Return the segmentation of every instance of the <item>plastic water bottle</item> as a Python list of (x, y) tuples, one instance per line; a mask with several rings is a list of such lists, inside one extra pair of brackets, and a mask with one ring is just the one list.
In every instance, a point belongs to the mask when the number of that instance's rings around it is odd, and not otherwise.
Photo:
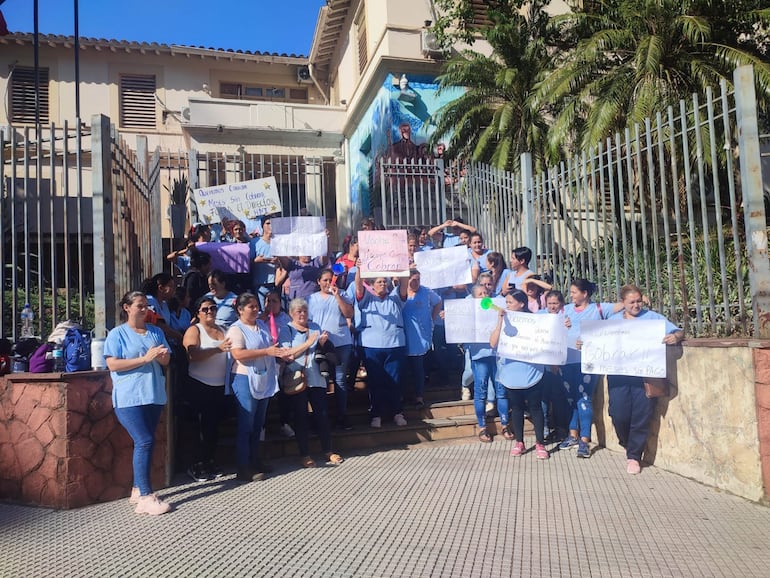
[(26, 303), (23, 308), (20, 315), (21, 319), (21, 338), (29, 338), (34, 337), (34, 330), (33, 326), (34, 320), (34, 313), (28, 302)]
[(53, 372), (64, 372), (65, 368), (64, 357), (63, 345), (61, 340), (58, 340), (53, 350)]

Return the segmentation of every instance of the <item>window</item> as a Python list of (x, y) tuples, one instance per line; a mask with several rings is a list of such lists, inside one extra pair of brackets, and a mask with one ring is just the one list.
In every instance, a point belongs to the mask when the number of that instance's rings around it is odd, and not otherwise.
[[(18, 66), (11, 69), (11, 105), (10, 118), (12, 122), (27, 123), (35, 124), (35, 74), (34, 67), (24, 67)], [(41, 123), (49, 123), (49, 70), (45, 68), (38, 68), (39, 100), (39, 119)]]
[(234, 83), (223, 83), (220, 83), (220, 97), (233, 99), (254, 100), (285, 102), (293, 102), (308, 103), (308, 92), (306, 88), (296, 89), (292, 88)]
[(358, 65), (359, 73), (362, 74), (366, 67), (368, 62), (367, 34), (364, 8), (363, 6), (356, 21), (357, 49), (358, 47)]
[(146, 129), (155, 129), (157, 124), (156, 105), (156, 75), (120, 75), (120, 81), (119, 110), (121, 127), (125, 128)]

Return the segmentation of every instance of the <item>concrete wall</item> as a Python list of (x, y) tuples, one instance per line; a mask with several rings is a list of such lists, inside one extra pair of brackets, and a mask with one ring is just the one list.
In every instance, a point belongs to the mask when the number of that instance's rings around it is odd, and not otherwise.
[[(768, 500), (767, 489), (770, 485), (770, 348), (770, 343), (751, 343), (747, 340), (699, 340), (686, 342), (683, 347), (671, 348), (668, 373), (673, 386), (671, 398), (659, 398), (646, 450), (643, 460), (661, 468), (755, 501)], [(602, 380), (594, 398), (596, 441), (612, 450), (624, 451), (619, 445), (607, 411), (606, 380)]]

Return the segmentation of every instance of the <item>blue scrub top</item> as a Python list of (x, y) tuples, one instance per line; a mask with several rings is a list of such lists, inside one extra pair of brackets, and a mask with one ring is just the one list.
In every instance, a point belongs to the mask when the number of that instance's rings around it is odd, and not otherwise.
[(361, 316), (360, 334), (362, 346), (376, 349), (395, 348), (405, 346), (405, 335), (402, 311), (403, 305), (400, 296), (387, 295), (383, 300), (364, 289), (364, 295), (360, 300), (356, 299)]
[[(320, 292), (316, 292), (308, 297), (308, 306), (309, 320), (319, 325), (323, 331), (327, 331), (331, 340), (335, 347), (338, 347), (352, 344), (352, 337), (348, 328), (347, 320), (340, 310), (336, 298), (331, 294), (326, 297), (322, 296)], [(346, 294), (341, 291), (340, 294), (343, 300), (350, 302)]]
[[(155, 404), (164, 406), (167, 402), (164, 367), (155, 360), (131, 370), (118, 372), (110, 371), (113, 386), (112, 400), (114, 408), (131, 407)], [(146, 333), (141, 335), (123, 323), (109, 332), (104, 345), (104, 358), (113, 357), (117, 359), (134, 359), (144, 356), (151, 347), (162, 345), (171, 350), (162, 331), (157, 327), (150, 324), (146, 325)]]
[[(406, 338), (407, 356), (414, 356), (424, 355), (428, 350), (432, 342), (433, 326), (432, 312), (434, 307), (441, 302), (441, 298), (433, 291), (427, 287), (421, 286), (414, 296), (408, 297), (403, 303), (402, 314), (404, 323)], [(399, 288), (395, 287), (391, 293), (392, 296), (400, 300)]]

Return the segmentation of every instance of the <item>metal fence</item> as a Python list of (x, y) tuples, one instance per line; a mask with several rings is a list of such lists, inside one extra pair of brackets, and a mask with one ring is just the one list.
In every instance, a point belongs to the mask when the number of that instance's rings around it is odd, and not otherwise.
[[(0, 328), (2, 336), (15, 340), (19, 337), (19, 312), (26, 302), (36, 311), (35, 328), (38, 335), (46, 337), (55, 325), (66, 319), (82, 320), (89, 326), (95, 325), (100, 331), (115, 324), (116, 295), (138, 286), (138, 278), (149, 273), (159, 257), (157, 206), (153, 192), (158, 187), (150, 182), (150, 163), (141, 160), (110, 126), (108, 117), (97, 116), (90, 127), (79, 122), (74, 125), (13, 128), (0, 134), (0, 263), (2, 267), (3, 297), (0, 303)], [(140, 139), (137, 151), (146, 151), (146, 140)]]
[(664, 111), (537, 175), (533, 175), (530, 154), (523, 154), (518, 172), (511, 173), (478, 163), (444, 168), (443, 159), (400, 160), (379, 159), (375, 185), (380, 191), (381, 224), (392, 229), (435, 224), (460, 216), (483, 233), (486, 246), (507, 256), (518, 246), (532, 248), (537, 260), (532, 265), (557, 288), (567, 290), (572, 279), (582, 277), (598, 283), (597, 299), (615, 301), (621, 286), (631, 282), (641, 287), (654, 307), (685, 328), (690, 336), (770, 336), (770, 270), (768, 266), (766, 205), (770, 205), (770, 174), (765, 175), (765, 197), (760, 166), (770, 167), (770, 150), (760, 148), (760, 141), (770, 147), (770, 137), (758, 137), (752, 68), (736, 69), (733, 92), (724, 81), (716, 93), (708, 89), (703, 102), (696, 96)]

